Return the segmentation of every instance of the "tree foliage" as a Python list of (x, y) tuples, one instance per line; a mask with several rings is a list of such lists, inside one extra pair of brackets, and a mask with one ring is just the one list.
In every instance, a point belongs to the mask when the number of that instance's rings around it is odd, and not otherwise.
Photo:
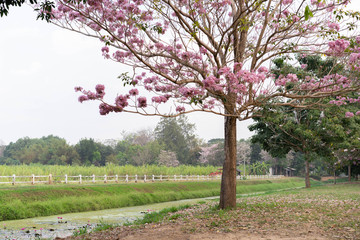
[[(354, 125), (351, 124), (357, 117), (349, 119), (346, 115), (347, 108), (341, 108), (335, 105), (328, 105), (331, 99), (325, 99), (315, 108), (311, 109), (299, 109), (287, 106), (264, 108), (264, 118), (253, 118), (257, 122), (249, 128), (252, 131), (256, 131), (256, 135), (252, 137), (252, 141), (261, 143), (262, 147), (273, 156), (279, 158), (284, 157), (290, 150), (304, 154), (306, 163), (314, 159), (314, 157), (321, 156), (331, 159), (335, 158), (333, 156), (335, 149), (342, 149), (342, 146), (348, 142), (348, 138), (349, 129), (354, 129)], [(322, 58), (319, 56), (298, 56), (297, 60), (299, 64), (290, 64), (286, 62), (286, 58), (281, 58), (274, 60), (275, 67), (272, 71), (277, 75), (289, 74), (291, 73), (300, 76), (304, 75), (314, 78), (319, 78), (325, 76), (330, 72), (346, 74), (351, 74), (351, 72), (344, 72), (344, 68), (340, 65), (335, 65), (334, 58)], [(306, 164), (306, 176), (307, 186), (309, 185), (309, 165)], [(292, 91), (292, 84), (287, 85), (288, 91)], [(311, 98), (310, 100), (298, 99), (300, 101), (315, 102)]]
[(176, 152), (177, 160), (182, 164), (191, 164), (189, 165), (197, 164), (199, 160), (200, 154), (199, 155), (200, 149), (198, 139), (196, 138), (195, 131), (195, 125), (188, 122), (187, 116), (181, 116), (177, 118), (161, 118), (155, 129), (155, 135), (159, 143), (163, 145), (166, 151)]

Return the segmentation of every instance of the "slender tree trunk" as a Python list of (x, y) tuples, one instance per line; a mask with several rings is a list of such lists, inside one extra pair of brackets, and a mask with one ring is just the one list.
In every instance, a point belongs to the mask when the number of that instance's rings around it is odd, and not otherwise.
[(336, 169), (334, 167), (334, 185), (336, 185)]
[(223, 171), (221, 184), (220, 201), (220, 209), (231, 208), (236, 208), (236, 143), (236, 131), (237, 117), (225, 117), (225, 161), (223, 167)]
[(348, 181), (351, 182), (351, 164), (349, 164), (348, 167)]
[(305, 163), (305, 184), (306, 188), (310, 188), (311, 186), (310, 182), (309, 169), (309, 161), (307, 156), (305, 156), (305, 160), (306, 158)]

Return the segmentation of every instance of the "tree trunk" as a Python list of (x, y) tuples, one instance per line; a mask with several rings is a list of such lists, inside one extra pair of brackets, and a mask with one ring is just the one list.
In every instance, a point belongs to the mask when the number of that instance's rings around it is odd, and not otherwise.
[(223, 171), (221, 184), (220, 201), (220, 209), (231, 208), (236, 208), (236, 143), (237, 145), (236, 138), (236, 131), (237, 117), (225, 117), (225, 142), (224, 146), (225, 150), (225, 161), (223, 165)]
[(334, 167), (334, 186), (336, 183), (336, 169)]
[(310, 188), (311, 186), (310, 182), (309, 169), (309, 162), (307, 157), (305, 157), (306, 161), (305, 159), (305, 182), (306, 188)]
[(349, 164), (348, 167), (348, 181), (351, 182), (351, 164)]

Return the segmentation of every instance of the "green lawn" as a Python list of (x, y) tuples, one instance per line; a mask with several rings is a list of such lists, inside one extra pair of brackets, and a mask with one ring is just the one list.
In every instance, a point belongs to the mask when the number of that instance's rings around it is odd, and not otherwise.
[[(79, 185), (57, 185), (13, 186), (0, 189), (0, 219), (1, 221), (59, 214), (115, 208), (178, 200), (185, 199), (198, 198), (214, 196), (218, 196), (220, 191), (220, 181), (209, 181), (207, 182), (172, 182), (150, 183), (113, 184)], [(247, 180), (238, 182), (237, 192), (242, 194), (258, 192), (263, 192), (304, 186), (304, 179), (296, 178), (287, 179), (267, 180)]]

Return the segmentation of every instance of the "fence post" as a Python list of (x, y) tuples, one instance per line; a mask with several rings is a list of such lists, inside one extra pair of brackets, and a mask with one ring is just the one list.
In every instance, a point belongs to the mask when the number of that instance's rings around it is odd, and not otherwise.
[(52, 174), (49, 174), (48, 180), (48, 184), (52, 184)]
[(155, 182), (155, 177), (156, 176), (152, 175), (152, 182)]
[(197, 174), (198, 182), (200, 180), (200, 176), (198, 175)]
[(79, 175), (79, 184), (82, 184), (82, 175)]
[(13, 173), (12, 180), (12, 185), (15, 185), (16, 177), (15, 173), (14, 175)]
[(92, 176), (92, 183), (95, 183), (96, 182), (95, 175), (94, 173)]
[(162, 181), (162, 175), (160, 175), (160, 181)]
[(36, 175), (32, 174), (32, 179), (31, 184), (34, 185), (35, 183), (35, 176)]
[(118, 175), (115, 175), (115, 182), (118, 183)]
[(174, 181), (176, 181), (176, 175), (174, 175)]
[(146, 175), (144, 175), (144, 183), (146, 183)]
[(129, 179), (128, 178), (128, 174), (126, 174), (125, 178), (125, 182), (128, 183)]
[(69, 183), (68, 182), (68, 176), (69, 175), (65, 174), (65, 184)]
[(138, 179), (138, 175), (135, 175), (135, 183), (137, 183)]
[(107, 183), (107, 175), (105, 173), (104, 178), (104, 183)]
[(180, 175), (180, 180), (182, 180), (182, 175)]

